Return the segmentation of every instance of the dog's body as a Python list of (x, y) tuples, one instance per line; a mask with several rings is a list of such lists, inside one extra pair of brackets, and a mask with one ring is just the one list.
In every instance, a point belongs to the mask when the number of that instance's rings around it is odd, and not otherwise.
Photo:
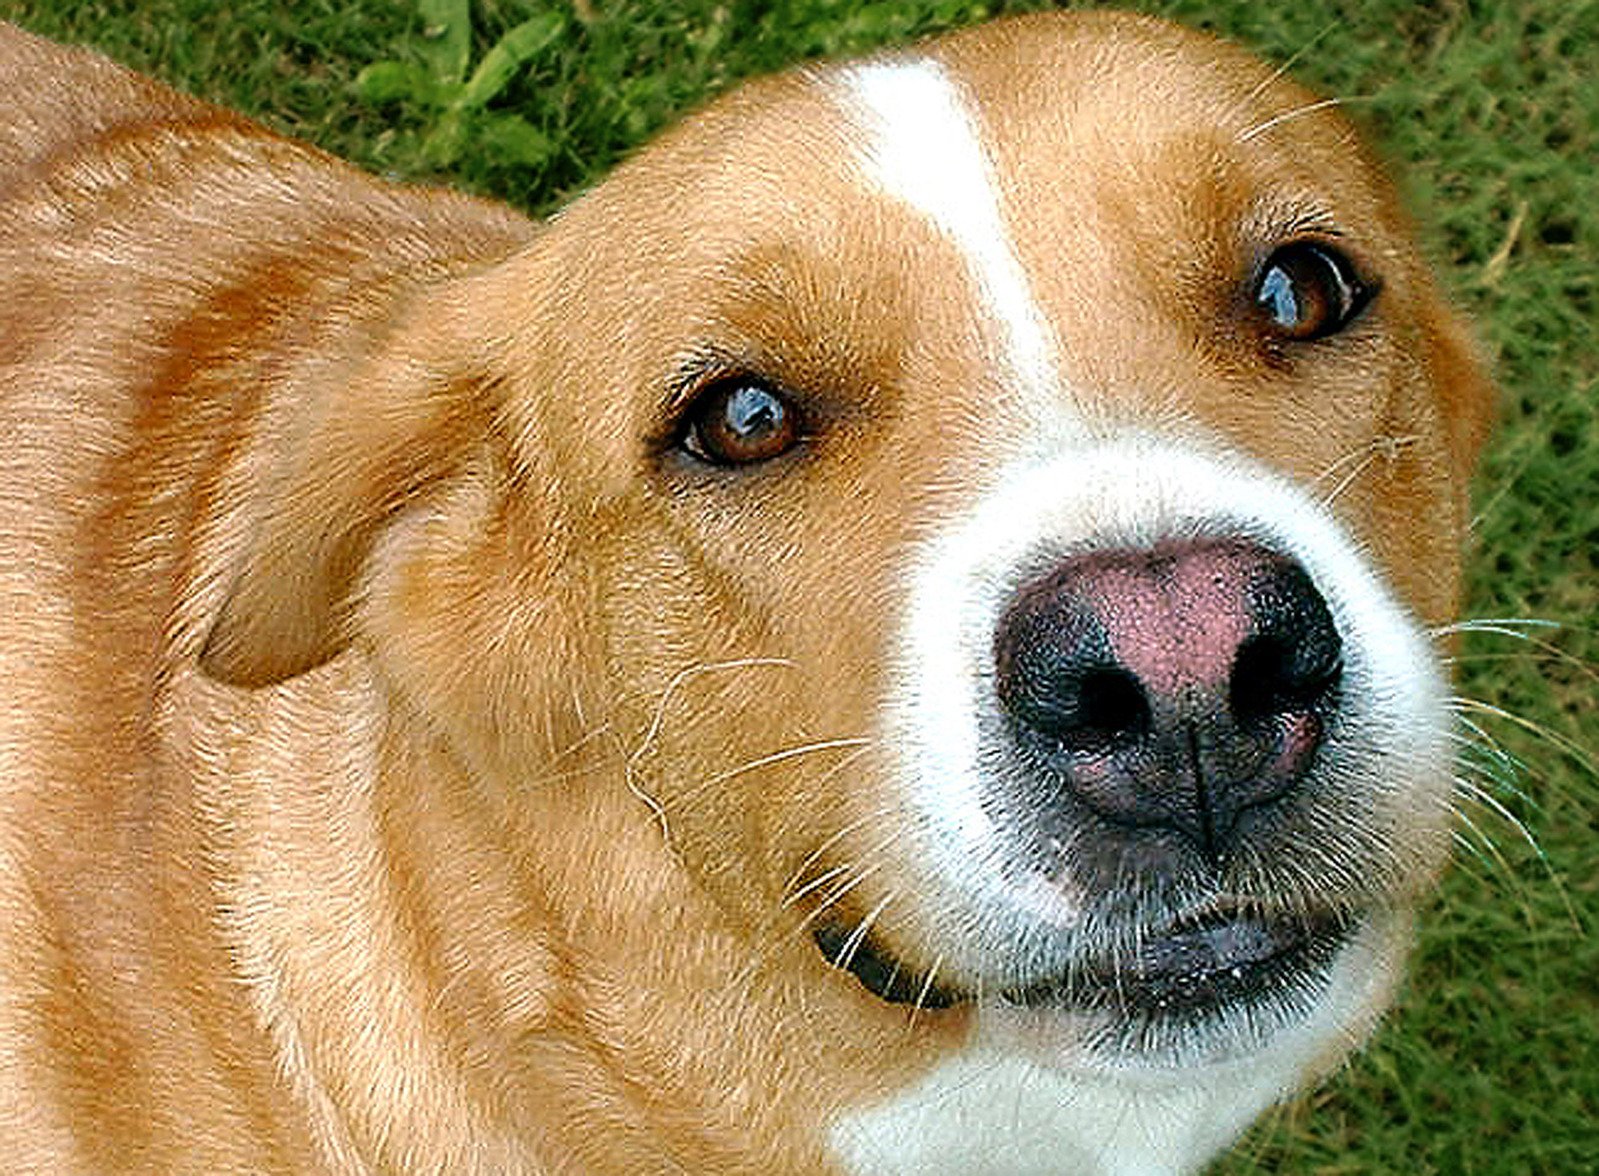
[(542, 229), (485, 202), (394, 187), (83, 54), (4, 30), (0, 66), (11, 93), (0, 134), (0, 667), (0, 1166), (9, 1172), (1187, 1172), (1268, 1104), (1337, 1062), (1381, 1011), (1403, 958), (1410, 909), (1445, 857), (1451, 795), (1441, 686), (1425, 630), (1453, 616), (1468, 478), (1488, 418), (1489, 390), (1411, 245), (1386, 186), (1337, 116), (1236, 50), (1156, 22), (1108, 15), (1011, 20), (909, 53), (748, 86), (697, 116)]

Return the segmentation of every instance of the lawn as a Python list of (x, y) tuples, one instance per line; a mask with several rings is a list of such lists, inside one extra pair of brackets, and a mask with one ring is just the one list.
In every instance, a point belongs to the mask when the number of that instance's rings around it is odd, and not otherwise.
[[(1505, 390), (1502, 429), (1481, 474), (1470, 617), (1516, 620), (1531, 641), (1492, 631), (1468, 634), (1460, 648), (1459, 687), (1475, 730), (1462, 772), (1486, 798), (1464, 801), (1458, 862), (1432, 909), (1404, 1002), (1372, 1045), (1333, 1082), (1260, 1126), (1221, 1172), (1460, 1175), (1599, 1172), (1599, 777), (1589, 756), (1599, 754), (1599, 175), (1599, 3), (1594, 0), (1437, 0), (1433, 3), (1225, 0), (1141, 4), (1230, 35), (1347, 103), (1400, 167), (1432, 253), (1459, 301), (1475, 315)], [(542, 16), (528, 59), (492, 100), (444, 138), (429, 138), (447, 109), (437, 91), (399, 86), (384, 100), (355, 84), (362, 69), (377, 61), (437, 62), (439, 50), (407, 3), (354, 0), (0, 0), (0, 14), (43, 33), (98, 45), (120, 59), (386, 173), (447, 179), (541, 211), (556, 206), (671, 118), (741, 77), (821, 54), (860, 51), (1024, 5), (944, 0), (901, 3), (579, 0), (567, 7), (488, 0), (475, 5), (476, 61), (506, 29)]]

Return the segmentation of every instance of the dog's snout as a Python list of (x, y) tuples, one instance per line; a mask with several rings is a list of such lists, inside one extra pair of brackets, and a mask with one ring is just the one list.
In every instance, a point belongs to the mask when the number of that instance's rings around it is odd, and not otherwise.
[(1071, 798), (1118, 825), (1177, 830), (1212, 860), (1226, 853), (1243, 814), (1289, 795), (1308, 770), (1322, 742), (1342, 675), (1342, 642), (1325, 600), (1301, 565), (1250, 541), (1207, 540), (1167, 544), (1150, 550), (1098, 551), (1071, 557), (1018, 590), (997, 627), (995, 650), (996, 687), (1011, 737), (1035, 769), (1059, 780)]

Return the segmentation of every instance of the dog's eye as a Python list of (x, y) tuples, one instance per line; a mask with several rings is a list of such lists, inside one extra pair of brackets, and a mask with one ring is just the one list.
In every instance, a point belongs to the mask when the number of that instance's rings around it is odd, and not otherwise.
[(1333, 248), (1317, 242), (1299, 241), (1279, 247), (1262, 266), (1254, 297), (1274, 333), (1290, 341), (1308, 341), (1331, 335), (1343, 329), (1368, 303), (1371, 292), (1359, 279), (1351, 262)]
[(743, 374), (714, 381), (700, 393), (689, 412), (681, 444), (692, 456), (717, 465), (745, 465), (772, 459), (790, 450), (799, 439), (798, 413), (790, 401), (764, 381)]

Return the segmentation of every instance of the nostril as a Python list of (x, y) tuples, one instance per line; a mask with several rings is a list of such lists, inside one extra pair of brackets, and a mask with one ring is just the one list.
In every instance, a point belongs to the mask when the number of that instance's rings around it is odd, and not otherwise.
[(1229, 678), (1230, 703), (1235, 718), (1243, 723), (1277, 715), (1308, 712), (1325, 703), (1337, 689), (1343, 675), (1342, 640), (1322, 595), (1299, 565), (1284, 564), (1255, 589), (1253, 605), (1257, 632), (1240, 644)]
[(1143, 688), (1133, 673), (1114, 663), (1084, 664), (1062, 661), (1043, 665), (1026, 658), (1009, 680), (1010, 689), (1002, 691), (1006, 708), (1021, 728), (1055, 749), (1075, 753), (1099, 753), (1124, 748), (1147, 734), (1151, 721), (1151, 709)]
[(1126, 746), (1147, 735), (1151, 720), (1150, 706), (1143, 687), (1129, 671), (1118, 666), (1095, 667), (1083, 675), (1078, 686), (1078, 702), (1075, 728), (1070, 739), (1062, 739), (1072, 750), (1093, 751)]
[(1300, 712), (1312, 709), (1324, 700), (1338, 684), (1343, 669), (1337, 642), (1298, 645), (1279, 636), (1271, 635), (1251, 638), (1240, 648), (1229, 682), (1231, 710), (1240, 723), (1289, 712)]

